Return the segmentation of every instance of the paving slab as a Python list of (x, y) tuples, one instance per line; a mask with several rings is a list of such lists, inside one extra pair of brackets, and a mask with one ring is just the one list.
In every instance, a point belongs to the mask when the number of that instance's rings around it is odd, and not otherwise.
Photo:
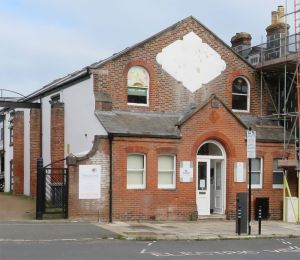
[(25, 196), (19, 196), (13, 195), (6, 193), (2, 193), (1, 191), (0, 196), (0, 221), (14, 221), (27, 220), (31, 220), (35, 218), (35, 200), (29, 197)]
[(189, 221), (183, 222), (179, 221), (175, 221), (131, 222), (100, 223), (97, 225), (117, 233), (129, 239), (146, 239), (169, 240), (198, 240), (221, 239), (238, 239), (261, 238), (300, 237), (300, 225), (293, 223), (284, 223), (281, 221), (262, 221), (262, 231), (261, 235), (258, 235), (258, 221), (252, 221), (252, 235), (244, 234), (239, 235), (235, 233), (235, 221), (223, 220), (200, 220), (198, 221)]

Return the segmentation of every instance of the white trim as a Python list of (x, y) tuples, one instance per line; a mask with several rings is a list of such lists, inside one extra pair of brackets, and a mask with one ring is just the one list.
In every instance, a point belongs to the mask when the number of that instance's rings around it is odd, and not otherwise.
[[(247, 110), (233, 109), (231, 110), (234, 112), (249, 113), (250, 111), (250, 90), (251, 88), (249, 80), (246, 77), (242, 76), (239, 76), (235, 77), (231, 84), (231, 97), (234, 95), (232, 94), (237, 95), (246, 96), (245, 94), (237, 93), (234, 94), (232, 90), (232, 85), (234, 81), (238, 78), (241, 78), (245, 80), (248, 86), (247, 101)], [(232, 106), (232, 101), (231, 103), (231, 108)]]
[[(126, 160), (127, 159), (129, 155), (142, 155), (144, 160), (144, 168), (142, 169), (128, 169), (127, 167), (126, 174), (126, 188), (129, 189), (145, 189), (146, 187), (146, 158), (145, 154), (141, 153), (129, 153), (128, 152)], [(128, 171), (143, 171), (143, 183), (140, 185), (136, 184), (132, 185), (128, 185), (127, 177), (128, 175)]]
[[(223, 173), (222, 178), (222, 196), (223, 202), (222, 209), (222, 213), (223, 215), (226, 211), (226, 206), (227, 200), (226, 195), (227, 181), (226, 183), (227, 171), (227, 157), (226, 152), (222, 144), (217, 141), (213, 140), (208, 140), (204, 142), (198, 147), (196, 158), (197, 165), (196, 168), (196, 180), (197, 182), (198, 174), (198, 163), (199, 161), (204, 159), (205, 160), (209, 159), (209, 161), (212, 159), (218, 159), (223, 160), (223, 167), (225, 168), (222, 168)], [(198, 155), (198, 152), (203, 145), (207, 143), (212, 143), (218, 146), (222, 153), (222, 156), (216, 156), (210, 155), (212, 156), (206, 155)], [(196, 186), (197, 188), (197, 184), (196, 182)]]
[[(173, 157), (173, 172), (172, 170), (173, 176), (173, 184), (159, 184), (159, 183), (158, 180), (157, 182), (158, 189), (176, 189), (176, 155), (172, 154), (159, 154), (158, 157), (159, 159), (159, 156), (168, 156)], [(157, 176), (158, 177), (159, 172), (159, 169), (157, 169)], [(164, 172), (166, 172), (165, 170)], [(170, 170), (169, 172), (171, 172)], [(157, 161), (158, 163), (158, 160)], [(159, 180), (157, 179), (159, 178), (156, 179)]]
[[(139, 65), (133, 65), (128, 69), (127, 76), (127, 105), (132, 106), (137, 106), (148, 107), (149, 105), (150, 86), (150, 82), (151, 80), (150, 75), (148, 69), (143, 66)], [(132, 103), (128, 102), (128, 89), (129, 87), (134, 88), (134, 86), (128, 86), (128, 75), (129, 71), (134, 67), (140, 67), (144, 69), (148, 74), (148, 80), (149, 78), (148, 86), (139, 86), (136, 88), (142, 88), (147, 89), (147, 97), (146, 102), (148, 103)]]
[[(254, 189), (262, 189), (263, 187), (263, 162), (264, 164), (263, 159), (262, 157), (257, 157), (254, 159), (260, 159), (260, 171), (254, 171), (251, 169), (251, 174), (253, 173), (257, 173), (259, 172), (260, 174), (260, 184), (252, 184), (251, 182), (251, 188)], [(249, 189), (249, 179), (248, 181), (248, 185), (247, 185)]]

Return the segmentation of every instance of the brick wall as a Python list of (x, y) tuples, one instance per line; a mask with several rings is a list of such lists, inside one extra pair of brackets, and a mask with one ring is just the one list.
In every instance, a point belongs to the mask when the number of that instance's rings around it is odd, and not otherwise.
[[(249, 80), (251, 88), (250, 92), (251, 98), (251, 114), (260, 114), (260, 90), (256, 73), (253, 68), (236, 55), (217, 38), (211, 34), (208, 30), (200, 25), (192, 18), (187, 18), (173, 28), (146, 42), (105, 64), (99, 69), (94, 71), (94, 89), (95, 93), (104, 93), (110, 96), (112, 100), (112, 109), (129, 110), (160, 111), (182, 111), (189, 103), (194, 102), (198, 103), (204, 100), (214, 93), (218, 95), (230, 108), (231, 104), (232, 81), (238, 76), (244, 76)], [(192, 31), (195, 33), (206, 43), (220, 54), (222, 58), (226, 63), (226, 68), (223, 73), (194, 93), (192, 93), (182, 85), (182, 83), (177, 81), (165, 71), (162, 68), (156, 61), (156, 55), (165, 47), (177, 40), (181, 40), (184, 35)], [(135, 65), (139, 65), (145, 67), (149, 73), (150, 77), (150, 86), (149, 107), (142, 107), (132, 106), (127, 104), (127, 73), (129, 68)], [(263, 109), (263, 113), (265, 113), (269, 102), (264, 102)], [(108, 107), (104, 105), (106, 111)], [(97, 108), (101, 108), (100, 104)]]
[[(92, 151), (86, 156), (82, 158), (77, 158), (78, 162), (77, 162), (76, 166), (69, 166), (69, 219), (86, 219), (96, 221), (108, 221), (109, 215), (109, 148), (109, 143), (107, 137), (96, 137)], [(88, 165), (90, 164), (101, 165), (101, 187), (99, 183), (99, 187), (101, 188), (101, 198), (96, 200), (86, 199), (79, 199), (79, 165)]]
[[(226, 213), (228, 218), (234, 218), (236, 210), (236, 194), (239, 192), (247, 192), (247, 182), (241, 183), (234, 182), (234, 162), (242, 162), (247, 163), (246, 153), (245, 128), (222, 106), (217, 109), (212, 107), (209, 103), (181, 126), (182, 138), (177, 140), (172, 139), (138, 138), (127, 138), (123, 137), (115, 138), (113, 144), (113, 220), (159, 219), (180, 220), (187, 220), (194, 212), (196, 208), (196, 188), (195, 184), (196, 176), (196, 155), (199, 148), (202, 143), (208, 140), (215, 140), (222, 144), (226, 152)], [(270, 201), (270, 211), (272, 220), (281, 218), (282, 202), (282, 190), (272, 188), (272, 160), (281, 154), (282, 144), (272, 144), (258, 143), (258, 156), (263, 156), (264, 161), (263, 178), (263, 188), (254, 190), (252, 198), (254, 210), (254, 202), (256, 197), (269, 197)], [(128, 153), (141, 153), (145, 154), (147, 159), (146, 178), (146, 189), (139, 189), (129, 190), (126, 188), (127, 158)], [(162, 153), (176, 153), (176, 189), (163, 190), (157, 188), (157, 156)], [(185, 160), (194, 162), (194, 181), (190, 183), (183, 183), (179, 182), (179, 162)], [(293, 187), (293, 192), (295, 192), (295, 187)]]
[(14, 179), (14, 186), (13, 190), (15, 194), (23, 194), (24, 190), (24, 112), (22, 111), (16, 111), (13, 120), (13, 150), (14, 176), (13, 181)]
[(64, 150), (64, 104), (59, 102), (51, 104), (51, 158), (52, 166), (53, 167), (62, 168), (64, 167), (64, 163), (63, 161), (55, 163), (53, 163), (64, 158), (65, 157)]
[(40, 109), (31, 109), (30, 114), (30, 192), (31, 196), (35, 197), (36, 193), (36, 187), (37, 167), (37, 160), (40, 156)]

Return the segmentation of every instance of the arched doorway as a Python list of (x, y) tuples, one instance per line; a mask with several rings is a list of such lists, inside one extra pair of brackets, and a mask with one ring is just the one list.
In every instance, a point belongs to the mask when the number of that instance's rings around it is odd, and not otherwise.
[(210, 140), (203, 143), (200, 147), (198, 151), (197, 156), (196, 197), (196, 201), (197, 205), (198, 215), (223, 214), (225, 213), (226, 201), (226, 154), (225, 150), (222, 145), (218, 141)]

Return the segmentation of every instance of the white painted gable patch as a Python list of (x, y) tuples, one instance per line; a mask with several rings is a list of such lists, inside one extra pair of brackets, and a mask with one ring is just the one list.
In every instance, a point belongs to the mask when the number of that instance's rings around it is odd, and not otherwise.
[(159, 64), (162, 65), (162, 68), (177, 80), (182, 82), (184, 86), (192, 92), (196, 91), (197, 89), (201, 88), (202, 84), (205, 84), (217, 77), (226, 68), (226, 64), (219, 54), (207, 44), (202, 42), (201, 38), (193, 32), (190, 32), (183, 37), (183, 40), (178, 40), (163, 48), (161, 52), (157, 54), (156, 59)]

